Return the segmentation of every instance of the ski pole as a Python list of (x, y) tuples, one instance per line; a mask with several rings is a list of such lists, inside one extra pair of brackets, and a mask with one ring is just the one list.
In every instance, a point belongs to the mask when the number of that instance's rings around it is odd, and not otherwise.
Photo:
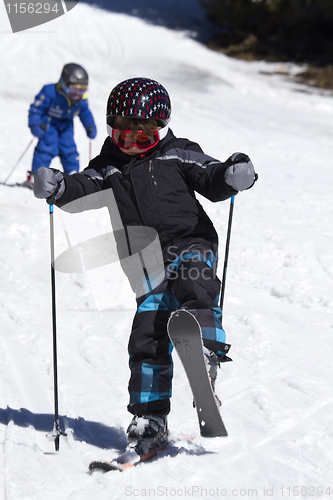
[(54, 235), (53, 204), (50, 204), (49, 208), (50, 222), (50, 238), (51, 260), (51, 280), (52, 302), (52, 316), (53, 338), (53, 360), (54, 382), (54, 427), (52, 432), (47, 435), (55, 441), (55, 450), (58, 451), (59, 449), (59, 441), (60, 435), (65, 435), (67, 434), (60, 430), (59, 423), (58, 398), (58, 385), (57, 362), (57, 343), (56, 320), (56, 301), (55, 280), (54, 257)]
[(91, 160), (92, 156), (92, 142), (90, 139), (89, 144), (89, 155), (88, 164)]
[(34, 136), (30, 141), (25, 149), (19, 158), (16, 163), (7, 177), (4, 182), (5, 185), (11, 176), (28, 150), (33, 142), (35, 138)]
[(226, 242), (225, 255), (223, 271), (222, 286), (221, 288), (220, 307), (223, 314), (224, 293), (225, 293), (226, 278), (228, 261), (230, 242), (233, 213), (234, 205), (234, 196), (231, 196), (229, 214), (228, 225)]

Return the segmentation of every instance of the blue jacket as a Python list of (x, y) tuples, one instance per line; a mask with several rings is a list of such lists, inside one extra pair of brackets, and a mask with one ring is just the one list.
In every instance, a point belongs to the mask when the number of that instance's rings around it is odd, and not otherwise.
[(36, 125), (42, 125), (46, 128), (51, 124), (60, 132), (69, 126), (69, 119), (72, 122), (75, 116), (79, 117), (90, 138), (94, 138), (97, 133), (95, 122), (88, 105), (87, 94), (85, 94), (81, 100), (74, 101), (70, 100), (66, 93), (62, 90), (60, 84), (49, 84), (45, 85), (36, 97), (34, 103), (30, 105), (28, 123), (29, 127)]

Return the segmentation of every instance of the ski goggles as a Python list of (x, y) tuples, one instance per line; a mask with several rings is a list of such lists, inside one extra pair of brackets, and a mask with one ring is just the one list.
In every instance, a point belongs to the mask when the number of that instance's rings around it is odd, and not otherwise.
[(152, 135), (149, 135), (142, 130), (132, 131), (134, 130), (121, 130), (107, 125), (108, 132), (110, 136), (116, 145), (121, 148), (125, 150), (129, 150), (134, 147), (138, 148), (141, 151), (146, 151), (156, 146), (159, 141), (166, 136), (169, 127), (164, 127), (164, 128), (154, 132)]
[(87, 89), (87, 87), (83, 86), (81, 87), (77, 87), (67, 86), (63, 84), (62, 87), (62, 88), (67, 95), (68, 95), (70, 99), (75, 100), (83, 99), (82, 98), (85, 93), (86, 93)]

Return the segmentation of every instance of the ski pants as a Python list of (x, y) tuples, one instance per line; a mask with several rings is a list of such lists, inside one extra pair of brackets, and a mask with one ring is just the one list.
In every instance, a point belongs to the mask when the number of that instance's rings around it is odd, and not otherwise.
[(155, 414), (162, 415), (169, 414), (172, 389), (173, 366), (172, 359), (172, 346), (167, 333), (167, 323), (172, 311), (182, 308), (189, 309), (201, 326), (204, 345), (215, 352), (222, 361), (230, 346), (225, 343), (225, 334), (221, 322), (221, 310), (218, 304), (220, 289), (220, 281), (216, 275), (216, 259), (213, 253), (208, 247), (195, 245), (182, 252), (167, 269), (164, 281), (149, 293), (137, 299), (137, 311), (133, 321), (132, 331), (129, 341), (130, 368), (131, 374), (129, 384), (130, 403), (127, 410), (136, 415)]
[(39, 141), (35, 149), (33, 157), (31, 173), (33, 174), (42, 166), (48, 167), (54, 157), (59, 156), (64, 172), (68, 174), (79, 171), (79, 156), (76, 145), (74, 141), (74, 128), (72, 120), (65, 120), (69, 124), (64, 124), (61, 129), (51, 124), (48, 127), (43, 137)]

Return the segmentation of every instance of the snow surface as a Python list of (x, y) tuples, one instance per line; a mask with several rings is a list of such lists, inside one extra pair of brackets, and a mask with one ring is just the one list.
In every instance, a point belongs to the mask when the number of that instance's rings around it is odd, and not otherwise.
[[(13, 35), (1, 4), (0, 37), (1, 70), (0, 83), (1, 115), (0, 178), (3, 182), (32, 138), (27, 127), (27, 108), (43, 84), (56, 81), (65, 62), (79, 62), (90, 72), (90, 103), (100, 129), (97, 139), (92, 142), (92, 155), (97, 155), (105, 137), (105, 102), (112, 87), (126, 77), (147, 76), (157, 79), (169, 90), (173, 105), (172, 128), (176, 134), (198, 141), (206, 152), (223, 160), (237, 150), (250, 154), (260, 178), (255, 188), (236, 197), (223, 321), (234, 362), (223, 365), (217, 381), (217, 392), (223, 401), (222, 414), (230, 436), (208, 440), (200, 437), (195, 410), (183, 369), (175, 355), (174, 393), (169, 423), (173, 435), (189, 434), (195, 438), (191, 445), (181, 441), (169, 453), (161, 452), (159, 460), (119, 473), (87, 475), (87, 466), (92, 459), (111, 459), (126, 443), (125, 431), (131, 417), (127, 410), (127, 343), (136, 300), (117, 264), (84, 274), (56, 274), (57, 299), (59, 410), (68, 436), (60, 438), (60, 452), (44, 437), (53, 428), (53, 380), (48, 206), (23, 188), (0, 186), (0, 443), (0, 500), (164, 498), (289, 498), (328, 499), (333, 492), (333, 362), (333, 313), (332, 138), (333, 97), (297, 85), (272, 72), (286, 66), (237, 61), (210, 51), (181, 32), (149, 24), (137, 18), (109, 12), (81, 3), (68, 14), (38, 28)], [(78, 241), (110, 230), (107, 215), (101, 211), (62, 216), (57, 209), (55, 214), (57, 254)], [(229, 202), (213, 204), (201, 199), (220, 235), (223, 258)], [(75, 131), (83, 168), (89, 160), (89, 142), (78, 120)], [(8, 182), (22, 181), (30, 166), (33, 150), (31, 146)]]

